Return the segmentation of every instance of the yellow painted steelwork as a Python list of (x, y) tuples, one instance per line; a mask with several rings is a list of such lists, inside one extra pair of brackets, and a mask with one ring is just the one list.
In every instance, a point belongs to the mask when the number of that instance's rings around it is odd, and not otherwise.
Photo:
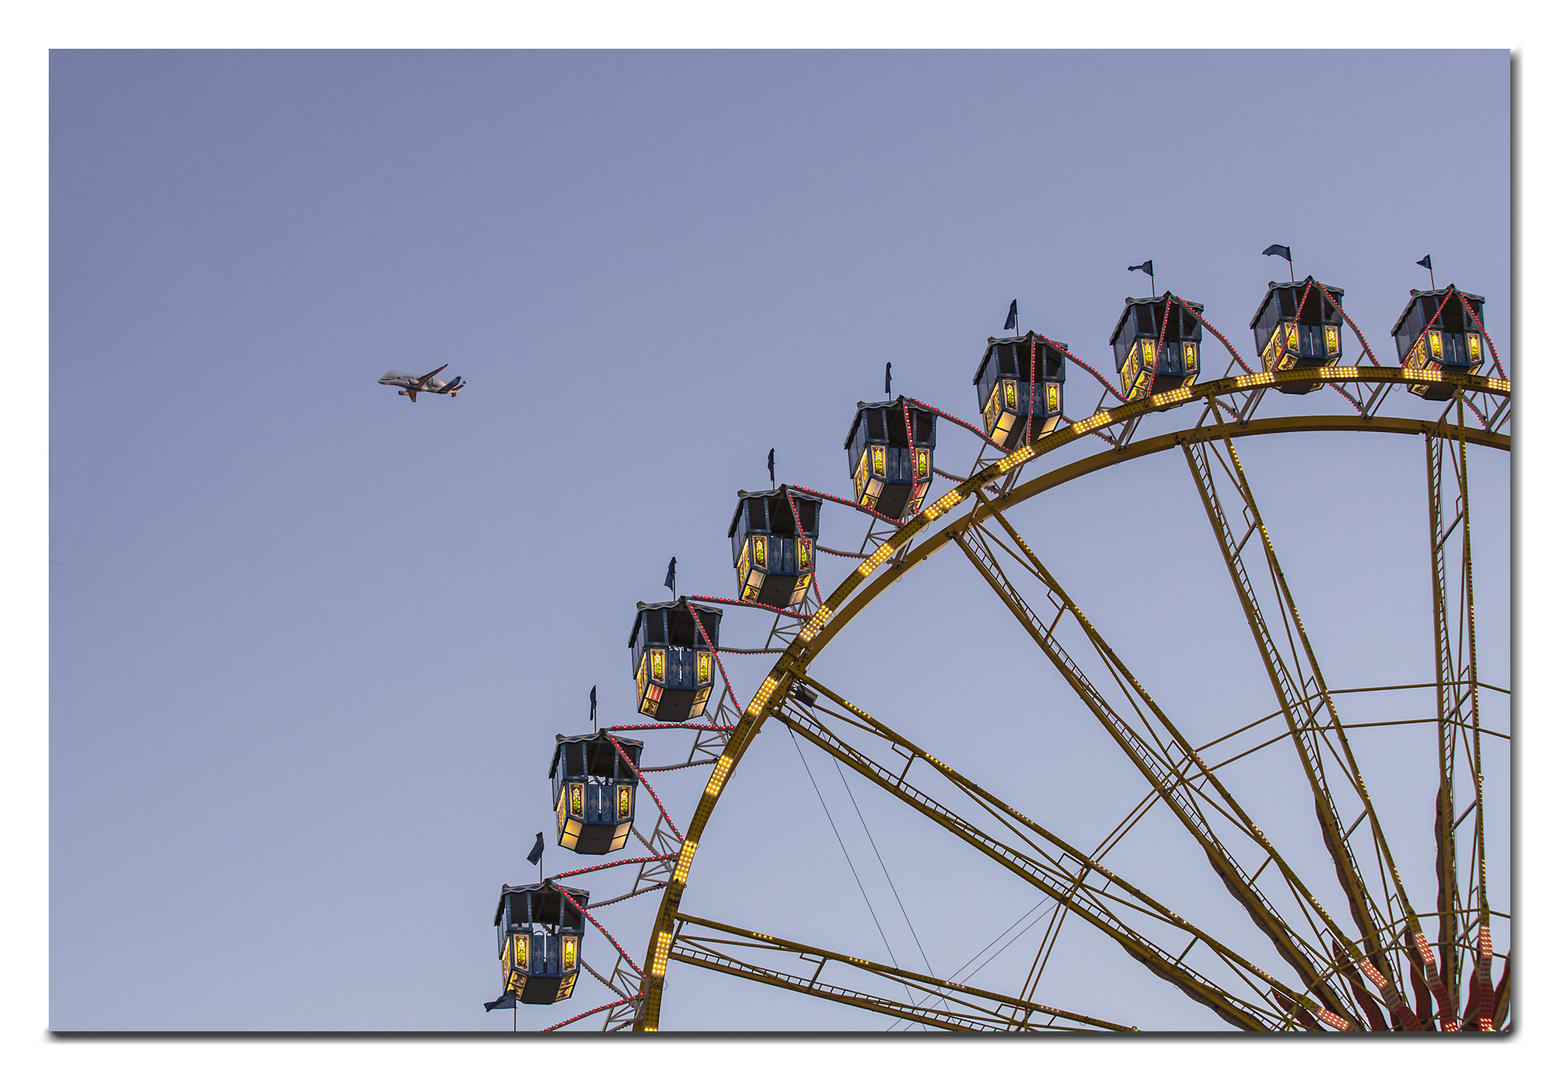
[(835, 636), (879, 594), (967, 528), (1051, 488), (1118, 463), (1195, 442), (1300, 431), (1352, 431), (1420, 435), (1431, 433), (1508, 451), (1511, 437), (1461, 425), (1384, 416), (1325, 415), (1255, 419), (1226, 431), (1210, 423), (1150, 438), (1067, 464), (1025, 482), (998, 498), (979, 497), (970, 511), (921, 540), (905, 557), (877, 574), (890, 559), (942, 517), (1017, 466), (1066, 446), (1094, 431), (1123, 424), (1150, 412), (1225, 399), (1245, 391), (1294, 383), (1358, 383), (1362, 388), (1439, 381), (1470, 393), (1504, 396), (1510, 392), (1509, 380), (1387, 367), (1332, 367), (1293, 372), (1269, 371), (1214, 380), (1106, 409), (1024, 446), (975, 474), (915, 516), (841, 582), (781, 656), (739, 720), (685, 832), (686, 840), (652, 930), (644, 979), (645, 1005), (636, 1029), (657, 1031), (665, 974), (678, 922), (680, 905), (698, 841), (737, 763), (776, 705), (777, 691), (782, 695)]

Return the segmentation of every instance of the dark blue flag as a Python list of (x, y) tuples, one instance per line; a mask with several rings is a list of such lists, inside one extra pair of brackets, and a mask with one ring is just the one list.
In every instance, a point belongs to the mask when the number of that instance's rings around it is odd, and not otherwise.
[(596, 686), (593, 685), (590, 694), (590, 715), (593, 731), (596, 725), (597, 705)]
[(1010, 329), (1015, 330), (1017, 327), (1018, 315), (1017, 302), (1015, 298), (1011, 303), (1009, 309), (1003, 329)]
[(891, 397), (891, 362), (887, 362), (885, 369), (885, 385), (884, 394)]
[(1432, 270), (1431, 255), (1426, 254), (1421, 260), (1417, 261), (1416, 265)]
[(526, 860), (533, 865), (538, 864), (542, 856), (544, 849), (543, 833), (537, 832), (535, 842), (533, 847)]
[(772, 447), (768, 454), (767, 464), (772, 486), (775, 484), (775, 467), (774, 450)]
[(674, 597), (676, 589), (675, 586), (676, 558), (672, 557), (669, 563), (664, 583), (664, 586), (671, 590)]
[(1148, 260), (1141, 264), (1128, 267), (1128, 271), (1141, 271), (1147, 273), (1152, 278), (1154, 274), (1152, 260)]
[(1277, 244), (1271, 244), (1262, 253), (1263, 255), (1270, 256), (1276, 255), (1282, 257), (1291, 262), (1291, 253), (1289, 247)]

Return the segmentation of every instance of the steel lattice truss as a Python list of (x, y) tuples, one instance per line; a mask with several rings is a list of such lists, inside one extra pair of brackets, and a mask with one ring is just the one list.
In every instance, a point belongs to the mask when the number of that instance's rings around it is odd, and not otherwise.
[[(719, 708), (697, 725), (628, 725), (609, 730), (691, 729), (694, 741), (685, 758), (641, 770), (660, 815), (637, 839), (650, 854), (569, 873), (633, 864), (632, 885), (589, 911), (646, 894), (661, 898), (647, 951), (638, 959), (591, 919), (618, 951), (608, 972), (585, 966), (614, 999), (554, 1027), (602, 1014), (606, 1030), (656, 1030), (671, 960), (925, 1026), (962, 1030), (1129, 1030), (1129, 1018), (1102, 1019), (1039, 1002), (1039, 986), (1065, 926), (1083, 924), (1235, 1029), (1490, 1030), (1508, 1028), (1509, 1004), (1509, 916), (1489, 901), (1482, 760), (1491, 739), (1508, 755), (1509, 733), (1488, 726), (1481, 695), (1510, 691), (1478, 681), (1468, 447), (1509, 451), (1509, 381), (1372, 366), (1252, 373), (1232, 350), (1226, 378), (1104, 408), (1004, 456), (984, 440), (968, 478), (936, 471), (958, 485), (904, 524), (873, 518), (857, 551), (819, 549), (852, 560), (844, 582), (825, 599), (816, 591), (798, 611), (777, 611), (762, 647), (716, 653), (774, 653), (778, 660), (744, 706), (721, 664)], [(681, 903), (704, 828), (754, 736), (769, 719), (1028, 884), (1045, 901), (1044, 932), (1023, 986), (998, 989), (967, 985), (682, 912)], [(1100, 843), (1084, 845), (1026, 814), (810, 674), (812, 661), (874, 598), (933, 554), (959, 552), (1142, 779), (1148, 793)], [(1198, 746), (1165, 711), (1009, 517), (1008, 510), (1043, 492), (1125, 461), (1167, 451), (1183, 455), (1277, 707)], [(1329, 684), (1236, 444), (1252, 435), (1363, 430), (1423, 439), (1425, 451), (1436, 682), (1422, 686), (1336, 687)], [(1435, 895), (1409, 895), (1349, 737), (1360, 728), (1433, 723), (1438, 733), (1438, 774), (1432, 827), (1436, 856)], [(1243, 955), (1223, 925), (1197, 925), (1109, 863), (1116, 846), (1151, 813), (1176, 824), (1270, 949), (1264, 967)], [(1303, 776), (1327, 871), (1296, 863), (1274, 842), (1228, 780), (1234, 763), (1277, 755)], [(1434, 692), (1435, 715), (1417, 720), (1349, 722), (1350, 695), (1415, 689)], [(1320, 382), (1347, 400), (1349, 413), (1261, 416), (1263, 395), (1282, 384)], [(702, 767), (712, 770), (684, 831), (649, 786), (656, 773)], [(1391, 389), (1427, 381), (1450, 383), (1455, 394), (1438, 418), (1413, 418), (1385, 413)], [(1159, 412), (1196, 417), (1190, 427), (1138, 435)], [(1076, 452), (1092, 435), (1109, 447), (1089, 457)]]

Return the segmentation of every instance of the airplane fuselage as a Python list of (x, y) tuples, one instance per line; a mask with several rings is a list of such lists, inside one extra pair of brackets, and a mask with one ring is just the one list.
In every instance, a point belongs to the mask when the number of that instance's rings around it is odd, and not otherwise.
[(448, 381), (441, 380), (434, 377), (444, 367), (440, 367), (434, 371), (422, 376), (417, 376), (407, 372), (396, 370), (389, 370), (378, 380), (379, 384), (398, 387), (400, 396), (407, 396), (415, 403), (417, 393), (424, 392), (455, 397), (466, 383), (459, 375)]

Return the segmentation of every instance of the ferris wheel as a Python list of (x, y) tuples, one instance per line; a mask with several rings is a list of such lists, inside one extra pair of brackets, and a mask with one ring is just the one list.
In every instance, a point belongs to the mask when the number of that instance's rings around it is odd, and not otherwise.
[[(1251, 365), (1195, 304), (1171, 293), (1128, 300), (1111, 340), (1119, 382), (1108, 380), (1059, 342), (1034, 332), (989, 340), (974, 377), (980, 425), (908, 396), (858, 405), (846, 442), (853, 497), (788, 484), (741, 494), (729, 529), (738, 588), (731, 598), (694, 596), (638, 606), (629, 642), (640, 718), (560, 740), (553, 770), (560, 845), (609, 859), (503, 892), (496, 918), (505, 994), (488, 1008), (570, 998), (581, 971), (606, 1000), (551, 1027), (593, 1018), (609, 1030), (653, 1031), (679, 1016), (679, 985), (709, 988), (712, 978), (852, 1010), (860, 1026), (1027, 1031), (1177, 1027), (1255, 1030), (1506, 1030), (1510, 1024), (1509, 766), (1511, 741), (1508, 641), (1488, 633), (1480, 656), (1474, 594), (1495, 610), (1508, 604), (1508, 573), (1475, 574), (1473, 527), (1488, 484), (1508, 483), (1510, 382), (1483, 322), (1483, 298), (1455, 288), (1415, 292), (1392, 331), (1400, 366), (1383, 366), (1342, 306), (1342, 289), (1308, 279), (1270, 284), (1252, 322), (1260, 366)], [(729, 825), (721, 813), (752, 814), (739, 798), (743, 762), (792, 742), (840, 847), (845, 845), (809, 761), (834, 770), (870, 840), (856, 795), (936, 839), (950, 918), (914, 924), (875, 840), (869, 842), (914, 939), (919, 963), (899, 962), (873, 910), (882, 945), (848, 939), (828, 916), (759, 927), (708, 903), (740, 900), (742, 871), (731, 852), (762, 827)], [(1189, 541), (1131, 520), (1127, 560), (1080, 576), (1050, 558), (1053, 501), (1069, 491), (1143, 482), (1149, 466), (1193, 492), (1204, 565), (1213, 565), (1240, 653), (1201, 658), (1161, 585)], [(1424, 493), (1414, 546), (1368, 553), (1290, 542), (1281, 524), (1291, 485), (1251, 465), (1264, 444), (1298, 448), (1324, 470), (1333, 441), (1416, 448), (1397, 483)], [(949, 562), (982, 632), (1021, 640), (1044, 681), (1024, 700), (970, 694), (969, 716), (914, 717), (915, 693), (881, 693), (884, 683), (936, 680), (935, 649), (873, 615)], [(1421, 619), (1399, 618), (1393, 644), (1420, 652), (1417, 679), (1395, 666), (1373, 679), (1368, 648), (1341, 655), (1326, 625), (1349, 617), (1307, 606), (1313, 566), (1343, 559), (1367, 578), (1370, 565), (1410, 565), (1428, 599)], [(1104, 388), (1091, 415), (1072, 421), (1061, 410), (1067, 372), (1088, 374)], [(865, 528), (858, 544), (823, 545), (823, 506), (852, 506)], [(970, 962), (937, 975), (922, 937), (955, 936)], [(904, 644), (874, 652), (897, 667), (832, 662), (834, 656), (885, 634)], [(1195, 704), (1155, 679), (1178, 668), (1214, 692)], [(1023, 912), (991, 939), (987, 900), (999, 893)], [(595, 899), (563, 878), (617, 875), (622, 887)], [(725, 661), (770, 667), (744, 699)], [(765, 633), (731, 645), (735, 612), (764, 619)], [(633, 900), (645, 914), (612, 930), (601, 907)], [(977, 449), (968, 468), (947, 472), (952, 434)], [(1213, 341), (1227, 357), (1223, 375), (1202, 382)], [(948, 674), (976, 686), (1011, 685), (987, 671)], [(592, 927), (604, 939), (594, 967), (580, 943)], [(1096, 572), (1121, 584), (1096, 605)], [(1196, 674), (1245, 665), (1241, 678)], [(1110, 994), (1087, 991), (1108, 970)]]

